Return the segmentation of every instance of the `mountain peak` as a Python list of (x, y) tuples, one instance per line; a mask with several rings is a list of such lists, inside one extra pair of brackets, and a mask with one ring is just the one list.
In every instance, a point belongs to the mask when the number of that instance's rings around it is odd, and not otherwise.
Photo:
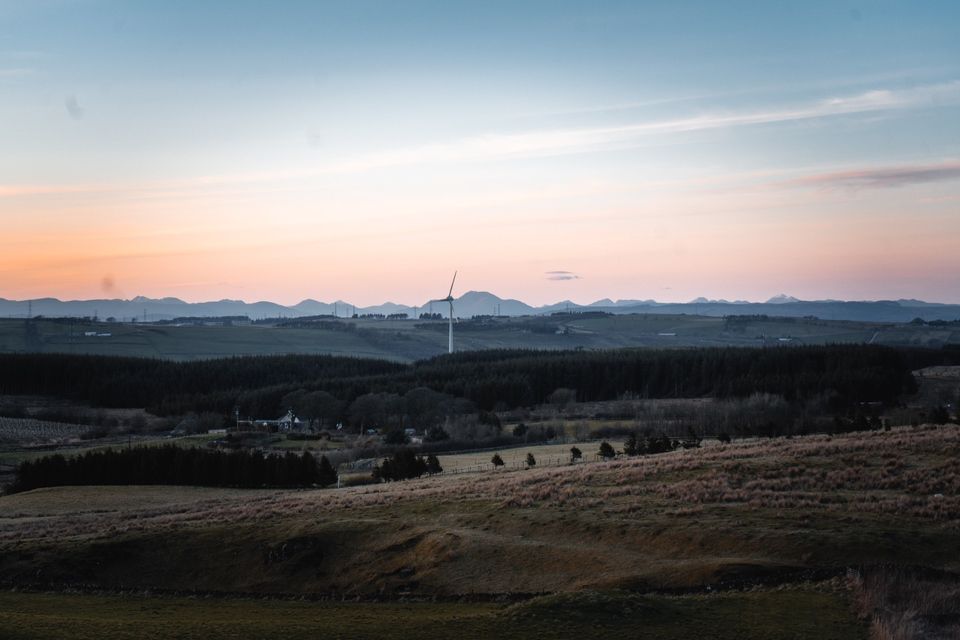
[(800, 302), (800, 300), (794, 297), (782, 293), (772, 297), (765, 302), (768, 304), (783, 304)]
[(701, 296), (689, 302), (688, 304), (731, 304), (728, 300), (722, 298), (720, 299), (709, 299), (705, 297)]

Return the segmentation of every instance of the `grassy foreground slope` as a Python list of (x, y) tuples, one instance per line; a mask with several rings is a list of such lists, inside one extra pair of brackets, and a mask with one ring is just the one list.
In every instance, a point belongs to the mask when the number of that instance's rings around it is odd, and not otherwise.
[(739, 640), (778, 638), (817, 638), (823, 640), (867, 637), (866, 626), (852, 614), (844, 596), (829, 588), (807, 588), (677, 597), (595, 592), (538, 598), (514, 605), (483, 603), (341, 603), (236, 599), (196, 599), (163, 597), (0, 593), (0, 634), (11, 640), (53, 637), (96, 640), (151, 638), (280, 638), (292, 640), (322, 637), (367, 639), (402, 638), (521, 639), (554, 638), (665, 639), (709, 638)]
[(155, 487), (82, 487), (45, 489), (0, 498), (0, 575), (11, 586), (84, 585), (111, 589), (152, 588), (189, 591), (384, 596), (403, 594), (439, 595), (567, 592), (588, 589), (655, 590), (792, 581), (813, 571), (828, 573), (861, 564), (893, 562), (960, 570), (957, 542), (960, 537), (960, 427), (955, 425), (843, 435), (744, 442), (639, 458), (519, 471), (484, 472), (338, 490), (254, 491)]

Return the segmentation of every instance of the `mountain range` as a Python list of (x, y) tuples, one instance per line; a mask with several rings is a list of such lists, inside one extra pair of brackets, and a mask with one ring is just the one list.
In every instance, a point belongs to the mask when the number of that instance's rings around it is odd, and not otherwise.
[[(811, 316), (827, 320), (845, 320), (887, 322), (907, 322), (919, 317), (926, 321), (960, 319), (960, 304), (931, 303), (912, 299), (865, 301), (822, 300), (806, 301), (782, 294), (763, 302), (715, 300), (700, 297), (686, 303), (668, 303), (651, 300), (612, 300), (607, 298), (585, 305), (566, 300), (549, 305), (533, 306), (516, 299), (503, 299), (489, 292), (469, 291), (454, 300), (455, 317), (466, 318), (481, 315), (522, 316), (569, 312), (601, 311), (616, 314), (642, 313), (651, 314), (684, 314), (714, 316), (762, 314), (772, 316), (800, 317)], [(355, 306), (345, 301), (325, 302), (307, 299), (293, 305), (283, 305), (268, 301), (249, 302), (228, 299), (193, 303), (170, 297), (157, 299), (139, 296), (131, 299), (60, 300), (55, 298), (40, 298), (27, 301), (0, 299), (0, 317), (24, 318), (29, 315), (51, 317), (94, 317), (128, 321), (133, 319), (152, 321), (190, 317), (246, 316), (252, 319), (285, 318), (324, 315), (348, 317), (354, 314), (385, 314), (406, 313), (411, 317), (430, 311), (446, 316), (448, 309), (443, 302), (425, 303), (416, 307), (391, 302), (365, 307)]]

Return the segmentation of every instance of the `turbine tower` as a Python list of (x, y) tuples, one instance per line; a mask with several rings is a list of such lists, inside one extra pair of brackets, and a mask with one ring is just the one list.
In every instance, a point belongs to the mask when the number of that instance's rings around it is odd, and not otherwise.
[(457, 272), (455, 271), (447, 297), (440, 299), (432, 300), (431, 302), (449, 302), (449, 318), (448, 341), (448, 353), (453, 353), (453, 299), (452, 292), (456, 278)]

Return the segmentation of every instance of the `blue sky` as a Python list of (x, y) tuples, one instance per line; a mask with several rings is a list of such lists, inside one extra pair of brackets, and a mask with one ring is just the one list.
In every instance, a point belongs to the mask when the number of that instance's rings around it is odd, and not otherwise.
[[(681, 300), (698, 296), (759, 299), (784, 291), (805, 298), (921, 298), (960, 302), (960, 214), (960, 2), (353, 2), (37, 2), (0, 2), (0, 218), (7, 230), (0, 242), (0, 297), (177, 295), (184, 298), (352, 299), (359, 303), (420, 300), (459, 267), (463, 286), (542, 303), (564, 298), (587, 302), (600, 297)], [(579, 277), (557, 282), (546, 274), (560, 269)]]

